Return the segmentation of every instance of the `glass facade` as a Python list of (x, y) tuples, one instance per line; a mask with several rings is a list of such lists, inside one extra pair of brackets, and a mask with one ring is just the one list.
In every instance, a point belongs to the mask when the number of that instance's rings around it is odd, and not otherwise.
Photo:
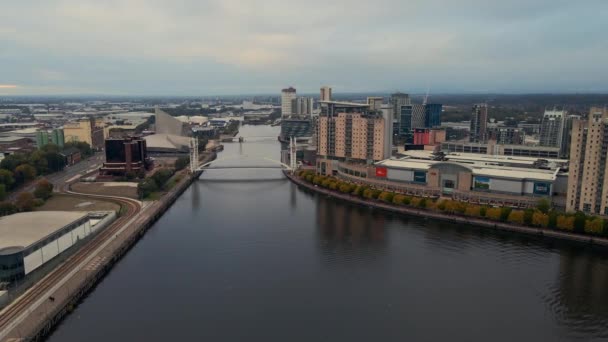
[(428, 128), (439, 127), (441, 124), (442, 104), (425, 104), (425, 127)]

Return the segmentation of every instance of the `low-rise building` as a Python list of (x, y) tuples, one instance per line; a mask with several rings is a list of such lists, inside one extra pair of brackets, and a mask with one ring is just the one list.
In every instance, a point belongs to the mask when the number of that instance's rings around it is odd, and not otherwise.
[(42, 211), (19, 213), (0, 217), (0, 262), (0, 282), (11, 282), (21, 279), (71, 248), (78, 245), (89, 236), (108, 226), (116, 217), (115, 212), (90, 212)]
[(66, 165), (70, 166), (78, 163), (81, 161), (82, 157), (80, 150), (74, 147), (70, 147), (61, 151), (60, 154), (64, 157)]

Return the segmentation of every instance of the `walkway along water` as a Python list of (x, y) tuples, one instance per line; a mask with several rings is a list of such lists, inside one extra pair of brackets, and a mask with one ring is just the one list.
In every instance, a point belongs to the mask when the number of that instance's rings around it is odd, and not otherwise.
[[(92, 250), (85, 251), (85, 246), (81, 246), (81, 251), (72, 256), (29, 290), (3, 311), (2, 321), (7, 323), (0, 327), (0, 341), (36, 341), (41, 340), (52, 332), (55, 326), (78, 305), (81, 300), (98, 284), (111, 269), (139, 240), (145, 233), (192, 183), (197, 179), (201, 172), (193, 174), (184, 173), (184, 177), (158, 201), (154, 202), (143, 208), (127, 222), (119, 225), (110, 235), (105, 231), (91, 241), (95, 243), (95, 247), (104, 246), (97, 253)], [(46, 285), (42, 283), (53, 277), (56, 272), (62, 274), (61, 278)], [(12, 306), (29, 307), (26, 312), (22, 310), (8, 314)], [(76, 257), (80, 258), (77, 265), (65, 270), (66, 264), (73, 265), (69, 262)], [(47, 287), (34, 297), (28, 294), (37, 291), (36, 286), (43, 286)], [(208, 154), (202, 162), (207, 162), (215, 158), (215, 154)], [(27, 299), (24, 305), (18, 302)], [(63, 282), (61, 286), (57, 287), (57, 282)], [(87, 267), (94, 262), (94, 267)], [(53, 297), (52, 301), (44, 300)], [(11, 323), (18, 318), (19, 322)], [(86, 267), (80, 268), (86, 263)], [(42, 300), (42, 304), (36, 305)]]
[(297, 175), (285, 172), (286, 177), (298, 185), (323, 194), (361, 205), (373, 207), (393, 212), (409, 215), (431, 218), (448, 222), (474, 225), (494, 229), (557, 239), (608, 247), (608, 239), (606, 238), (570, 233), (547, 229), (530, 227), (467, 217), (433, 212), (429, 210), (418, 209), (386, 203), (378, 200), (368, 200), (352, 195), (316, 186), (298, 178)]

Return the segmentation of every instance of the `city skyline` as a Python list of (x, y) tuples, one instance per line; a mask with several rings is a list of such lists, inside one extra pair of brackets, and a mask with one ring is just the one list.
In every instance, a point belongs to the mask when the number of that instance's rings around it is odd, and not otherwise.
[[(268, 94), (293, 84), (302, 94), (317, 92), (320, 86), (328, 84), (345, 92), (367, 91), (424, 93), (428, 86), (433, 93), (528, 93), (607, 92), (601, 57), (608, 53), (605, 34), (608, 24), (600, 20), (587, 20), (608, 13), (608, 7), (603, 1), (589, 1), (584, 5), (563, 1), (491, 3), (473, 0), (464, 5), (437, 0), (402, 3), (388, 0), (378, 3), (343, 1), (327, 4), (319, 2), (269, 1), (216, 1), (144, 2), (135, 1), (103, 2), (66, 0), (34, 4), (27, 2), (7, 4), (0, 15), (0, 42), (4, 48), (0, 56), (0, 95), (202, 95)], [(309, 13), (307, 20), (295, 21), (287, 13)], [(351, 20), (336, 20), (346, 9)]]

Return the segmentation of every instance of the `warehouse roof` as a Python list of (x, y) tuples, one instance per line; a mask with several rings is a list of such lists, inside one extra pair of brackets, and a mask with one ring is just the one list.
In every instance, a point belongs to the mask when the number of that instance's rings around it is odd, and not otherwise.
[(48, 211), (38, 211), (34, 212), (26, 212), (0, 217), (0, 255), (7, 253), (11, 254), (24, 249), (32, 245), (59, 230), (88, 215), (86, 212)]
[(459, 165), (470, 169), (473, 175), (480, 176), (484, 176), (498, 178), (525, 179), (552, 181), (556, 179), (556, 171), (516, 167), (494, 166), (490, 166), (475, 164), (460, 163), (451, 161), (445, 162), (406, 158), (401, 159), (389, 159), (378, 162), (376, 165), (391, 168), (397, 168), (415, 170), (428, 170), (436, 163), (447, 164), (449, 163)]

